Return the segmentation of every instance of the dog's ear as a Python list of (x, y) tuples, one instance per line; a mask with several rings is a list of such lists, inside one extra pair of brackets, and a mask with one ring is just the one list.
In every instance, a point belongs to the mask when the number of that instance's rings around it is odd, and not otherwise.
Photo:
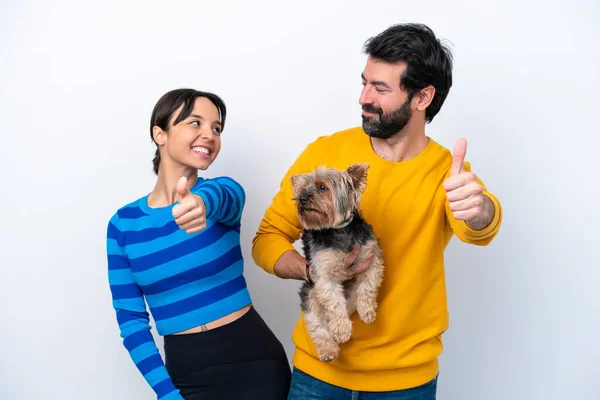
[(303, 175), (301, 174), (295, 174), (290, 177), (291, 182), (295, 197), (296, 196), (298, 195), (298, 192), (301, 188)]
[(350, 177), (352, 181), (354, 188), (362, 192), (364, 191), (366, 187), (367, 175), (367, 171), (369, 167), (369, 164), (363, 163), (357, 163), (348, 167), (346, 171)]

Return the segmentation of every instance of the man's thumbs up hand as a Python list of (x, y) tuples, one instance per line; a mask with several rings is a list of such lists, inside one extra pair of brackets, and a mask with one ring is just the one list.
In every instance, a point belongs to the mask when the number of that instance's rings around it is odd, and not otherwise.
[(453, 155), (453, 163), (450, 171), (450, 175), (444, 182), (444, 187), (446, 191), (450, 209), (457, 220), (464, 220), (472, 229), (481, 229), (488, 225), (493, 216), (494, 208), (493, 204), (489, 198), (483, 194), (483, 186), (478, 182), (477, 177), (473, 172), (468, 172), (464, 170), (464, 160), (466, 155), (467, 143), (465, 139), (459, 139), (455, 147)]

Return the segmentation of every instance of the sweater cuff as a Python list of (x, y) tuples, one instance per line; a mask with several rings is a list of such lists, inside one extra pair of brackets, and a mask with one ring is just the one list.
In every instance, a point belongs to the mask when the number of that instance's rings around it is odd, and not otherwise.
[(214, 212), (215, 208), (209, 195), (202, 190), (196, 190), (196, 191), (192, 193), (198, 196), (203, 200), (205, 208), (205, 215), (207, 219), (212, 219), (213, 217)]
[(494, 207), (494, 214), (489, 224), (485, 227), (479, 230), (472, 229), (465, 221), (461, 221), (464, 230), (464, 234), (467, 239), (474, 241), (478, 241), (486, 239), (495, 235), (502, 220), (502, 212), (500, 204), (497, 198), (492, 194), (484, 190), (483, 194), (490, 199)]
[(171, 392), (165, 396), (164, 396), (159, 400), (185, 400), (180, 393), (179, 390), (176, 390)]
[(276, 274), (274, 270), (274, 266), (281, 256), (289, 251), (296, 251), (296, 250), (291, 243), (284, 239), (278, 239), (280, 240), (275, 240), (271, 243), (263, 250), (258, 252), (258, 265), (262, 266), (265, 271), (271, 273), (279, 278), (283, 279)]

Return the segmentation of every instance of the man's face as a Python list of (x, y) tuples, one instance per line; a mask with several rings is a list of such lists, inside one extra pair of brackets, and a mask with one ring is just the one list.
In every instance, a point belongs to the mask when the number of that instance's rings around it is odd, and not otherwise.
[(402, 63), (396, 64), (391, 64), (369, 57), (362, 75), (363, 88), (359, 101), (362, 108), (363, 129), (369, 136), (386, 139), (398, 133), (407, 125), (411, 118), (411, 100), (406, 92), (400, 88), (400, 79), (406, 68), (406, 64)]

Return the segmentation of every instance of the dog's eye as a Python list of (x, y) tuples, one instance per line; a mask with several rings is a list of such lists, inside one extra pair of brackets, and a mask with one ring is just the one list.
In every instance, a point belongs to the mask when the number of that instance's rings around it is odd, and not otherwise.
[(319, 187), (319, 191), (323, 192), (324, 191), (327, 189), (326, 186), (325, 186), (321, 184)]

